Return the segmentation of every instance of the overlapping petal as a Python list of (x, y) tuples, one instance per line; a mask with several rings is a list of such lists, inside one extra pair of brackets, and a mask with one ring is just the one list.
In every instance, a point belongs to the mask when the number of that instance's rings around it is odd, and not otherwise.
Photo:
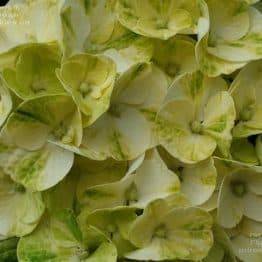
[(262, 218), (262, 215), (259, 208), (258, 208), (261, 204), (262, 199), (261, 194), (262, 193), (260, 189), (262, 180), (261, 173), (262, 171), (260, 167), (256, 167), (241, 165), (240, 163), (234, 162), (230, 173), (223, 178), (223, 181), (220, 189), (218, 203), (218, 221), (223, 227), (227, 228), (231, 228), (236, 226), (241, 220), (245, 216), (251, 219), (261, 222)]
[[(151, 260), (155, 261), (169, 259), (191, 259), (195, 260), (204, 258), (208, 252), (213, 243), (212, 230), (211, 232), (212, 221), (211, 216), (206, 212), (197, 208), (178, 208), (170, 209), (164, 200), (156, 200), (147, 206), (144, 212), (134, 223), (130, 232), (130, 240), (138, 249), (127, 254), (125, 257), (136, 260)], [(142, 235), (141, 232), (145, 232)]]
[(60, 65), (61, 55), (57, 45), (32, 44), (30, 45), (26, 45), (18, 49), (13, 56), (14, 65), (3, 69), (3, 78), (6, 85), (22, 99), (27, 100), (46, 95), (53, 95), (64, 94), (65, 92), (62, 85), (56, 76), (55, 71)]
[(37, 192), (32, 192), (28, 190), (22, 185), (11, 180), (10, 176), (4, 172), (1, 167), (0, 176), (0, 181), (1, 179), (0, 188), (0, 239), (4, 239), (16, 236), (19, 237), (26, 235), (32, 232), (36, 227), (40, 220), (45, 208), (41, 193)]
[(89, 187), (85, 190), (83, 190), (83, 186), (80, 181), (79, 189), (81, 189), (81, 194), (78, 194), (80, 204), (86, 209), (90, 211), (103, 208), (110, 208), (120, 206), (131, 206), (144, 208), (147, 204), (156, 199), (168, 197), (178, 192), (180, 188), (180, 183), (176, 174), (169, 170), (161, 159), (157, 152), (152, 150), (147, 152), (144, 160), (137, 169), (131, 172), (127, 172), (126, 176), (120, 180), (112, 183), (105, 184)]
[(176, 80), (170, 89), (165, 102), (159, 112), (157, 118), (157, 124), (159, 140), (160, 144), (172, 155), (181, 161), (187, 163), (195, 163), (205, 159), (212, 155), (217, 146), (223, 155), (228, 156), (231, 140), (231, 129), (233, 128), (235, 117), (235, 110), (233, 100), (226, 90), (226, 86), (222, 79), (218, 78), (208, 78), (204, 76), (199, 72), (187, 74)]
[(156, 144), (155, 123), (155, 119), (156, 113), (165, 97), (168, 86), (167, 76), (158, 68), (154, 65), (150, 64), (140, 64), (134, 66), (119, 78), (113, 92), (110, 106), (107, 112), (100, 117), (93, 125), (84, 129), (83, 134), (83, 140), (80, 149), (86, 154), (91, 154), (91, 158), (99, 160), (105, 159), (111, 157), (117, 160), (130, 160), (134, 159)]
[(149, 37), (153, 37), (163, 39), (167, 39), (180, 32), (186, 31), (195, 32), (198, 17), (200, 12), (198, 6), (197, 1), (175, 1), (171, 0), (157, 1), (134, 1), (120, 0), (117, 1), (116, 10), (120, 23), (136, 33)]
[(72, 96), (76, 104), (85, 115), (85, 127), (92, 124), (109, 108), (110, 100), (114, 85), (116, 73), (115, 65), (112, 60), (107, 58), (104, 56), (97, 56), (86, 54), (72, 56), (62, 64), (61, 70), (57, 73), (65, 88)]

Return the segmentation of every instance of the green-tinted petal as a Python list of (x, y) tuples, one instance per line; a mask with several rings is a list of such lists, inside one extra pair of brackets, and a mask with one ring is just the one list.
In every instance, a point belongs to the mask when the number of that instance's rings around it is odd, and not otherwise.
[(4, 240), (0, 241), (0, 259), (4, 262), (13, 262), (17, 261), (17, 256), (16, 252), (17, 244), (19, 239), (17, 238), (11, 238)]
[(114, 90), (110, 107), (108, 111), (103, 115), (92, 125), (84, 129), (83, 141), (80, 149), (89, 152), (95, 152), (98, 157), (96, 159), (103, 159), (111, 157), (117, 160), (130, 160), (134, 159), (156, 144), (155, 125), (154, 125), (156, 113), (164, 99), (168, 86), (167, 78), (165, 74), (155, 66), (150, 64), (140, 64), (133, 67), (122, 75), (118, 80)]
[(227, 228), (231, 228), (237, 225), (240, 221), (243, 215), (244, 209), (242, 201), (242, 199), (233, 194), (230, 184), (230, 176), (226, 176), (224, 179), (220, 190), (218, 202), (218, 221), (220, 225)]
[(57, 46), (45, 45), (32, 45), (26, 46), (17, 52), (15, 66), (12, 68), (5, 68), (3, 71), (3, 78), (9, 88), (15, 92), (19, 97), (25, 100), (45, 95), (50, 95), (61, 94), (65, 93), (65, 92), (55, 73), (56, 68), (59, 67), (61, 55), (59, 51)]
[(209, 135), (215, 139), (220, 150), (223, 155), (227, 157), (229, 156), (229, 150), (232, 138), (231, 133), (231, 129), (233, 128), (236, 115), (235, 111), (234, 102), (232, 98), (228, 92), (220, 92), (209, 100), (205, 108), (203, 126), (203, 133)]
[[(84, 150), (97, 152), (98, 157), (94, 159), (105, 159), (111, 157), (117, 160), (126, 160), (133, 159), (144, 152), (148, 148), (151, 146), (152, 136), (151, 131), (151, 125), (144, 116), (144, 115), (134, 108), (125, 106), (119, 106), (118, 108), (120, 115), (115, 117), (110, 115), (110, 112), (100, 118), (91, 126), (84, 129), (83, 140), (81, 146)], [(136, 129), (132, 128), (136, 125)]]
[[(44, 261), (48, 260), (53, 261), (77, 261), (81, 260), (86, 261), (100, 261), (108, 261), (112, 262), (116, 260), (116, 252), (113, 246), (110, 248), (106, 245), (102, 244), (107, 242), (105, 238), (95, 228), (88, 227), (83, 235), (71, 210), (65, 209), (52, 216), (46, 215), (39, 226), (31, 235), (21, 238), (18, 245), (18, 257), (19, 261), (30, 261), (35, 260), (40, 261)], [(91, 236), (98, 241), (91, 246), (90, 240), (88, 240)]]
[(48, 144), (40, 150), (34, 151), (28, 151), (18, 148), (14, 148), (9, 154), (7, 162), (3, 164), (4, 170), (11, 176), (13, 180), (34, 191), (40, 191), (45, 190), (53, 186), (63, 179), (72, 167), (74, 157), (73, 153), (65, 150), (55, 145)]
[(127, 170), (127, 162), (123, 161), (117, 161), (113, 159), (108, 159), (104, 161), (99, 161), (91, 160), (81, 156), (77, 156), (75, 159), (74, 167), (73, 171), (79, 174), (80, 178), (78, 186), (78, 192), (81, 196), (81, 192), (86, 189), (93, 186), (115, 182), (121, 179), (125, 174)]
[(134, 183), (137, 188), (137, 203), (134, 203), (135, 206), (141, 206), (141, 207), (145, 206), (152, 201), (156, 199), (165, 198), (173, 194), (178, 192), (180, 188), (180, 183), (178, 178), (176, 174), (167, 168), (165, 164), (160, 157), (156, 150), (147, 151), (144, 161), (140, 167), (136, 170), (136, 174), (133, 174), (134, 178)]
[(258, 136), (256, 144), (256, 153), (260, 163), (261, 166), (262, 162), (262, 136), (260, 136), (262, 135)]
[[(41, 148), (45, 143), (49, 135), (53, 133), (52, 137), (55, 135), (58, 139), (62, 141), (64, 136), (72, 135), (72, 141), (79, 145), (79, 139), (81, 138), (81, 134), (75, 134), (75, 126), (77, 123), (78, 127), (76, 127), (79, 133), (79, 120), (79, 114), (75, 120), (74, 115), (79, 113), (75, 113), (76, 107), (70, 96), (63, 95), (63, 96), (57, 95), (59, 96), (46, 96), (27, 101), (21, 104), (14, 113), (12, 113), (6, 125), (7, 132), (18, 146), (30, 150), (35, 150)], [(68, 139), (66, 139), (67, 145), (68, 143)], [(72, 130), (72, 123), (74, 127)], [(76, 123), (74, 123), (76, 119)]]
[(209, 159), (194, 165), (187, 165), (182, 169), (181, 174), (181, 192), (185, 194), (189, 200), (190, 203), (195, 206), (200, 205), (207, 201), (212, 195), (215, 189), (216, 185), (216, 170), (214, 164), (213, 159)]
[(241, 121), (237, 124), (233, 130), (233, 136), (237, 138), (247, 137), (247, 136), (259, 134), (262, 132), (262, 126), (260, 121), (262, 114), (262, 108), (260, 105), (254, 108), (254, 113), (251, 119), (247, 121)]
[[(230, 87), (230, 91), (234, 100), (236, 108), (238, 122), (233, 131), (233, 136), (238, 137), (246, 137), (250, 135), (257, 134), (261, 133), (262, 127), (262, 105), (261, 100), (262, 94), (261, 90), (262, 76), (261, 78), (262, 64), (260, 60), (259, 61), (253, 62), (249, 64), (241, 70)], [(246, 88), (247, 85), (250, 88)]]
[(258, 156), (256, 155), (256, 151), (253, 145), (245, 138), (241, 139), (237, 139), (233, 140), (231, 147), (231, 151), (230, 149), (233, 158), (238, 161), (255, 165), (258, 165), (259, 163)]
[[(171, 172), (165, 165), (156, 151), (148, 151), (143, 162), (134, 173), (128, 173), (124, 178), (119, 181), (112, 183), (90, 187), (80, 191), (78, 196), (79, 200), (83, 207), (89, 210), (93, 210), (101, 208), (107, 208), (119, 206), (134, 206), (143, 208), (144, 207), (153, 200), (161, 198), (165, 198), (173, 194), (178, 192), (180, 185), (178, 178), (175, 173)], [(80, 188), (83, 188), (83, 184)]]
[(232, 245), (228, 236), (223, 229), (219, 226), (215, 224), (213, 227), (214, 240), (214, 244), (212, 248), (210, 250), (207, 257), (203, 259), (203, 262), (218, 262), (227, 261), (236, 262), (235, 256), (233, 250)]
[(127, 39), (123, 44), (123, 48), (122, 45), (119, 49), (115, 48), (109, 48), (103, 52), (103, 54), (111, 58), (115, 63), (117, 67), (117, 71), (118, 73), (122, 73), (126, 71), (134, 65), (139, 63), (143, 63), (150, 62), (151, 59), (153, 54), (153, 41), (150, 39), (142, 37), (137, 37), (131, 40)]
[(237, 0), (233, 0), (229, 3), (224, 0), (219, 1), (211, 0), (207, 0), (207, 2), (210, 14), (210, 28), (211, 32), (210, 33), (209, 40), (210, 44), (214, 44), (221, 39), (227, 40), (228, 41), (232, 41), (237, 40), (246, 35), (249, 29), (249, 21), (248, 6), (242, 2)]
[(120, 77), (116, 83), (116, 86), (113, 93), (112, 102), (114, 104), (119, 104), (119, 103), (138, 107), (146, 112), (151, 110), (153, 113), (158, 110), (165, 97), (167, 90), (169, 86), (169, 81), (167, 77), (163, 71), (153, 64), (148, 64), (145, 63), (141, 64), (137, 64), (132, 67)]
[(1, 168), (0, 175), (1, 182), (0, 185), (0, 238), (7, 238), (15, 236), (23, 236), (32, 232), (37, 225), (44, 211), (44, 205), (41, 194), (38, 192), (33, 193), (26, 190), (23, 186), (12, 181), (8, 175), (4, 173)]
[[(261, 39), (262, 35), (261, 31), (262, 27), (262, 14), (256, 9), (252, 7), (248, 9), (249, 22), (250, 24), (248, 28), (248, 32), (243, 36), (237, 39), (231, 40), (223, 39), (221, 42), (218, 38), (218, 44), (213, 47), (208, 47), (208, 52), (220, 58), (225, 59), (229, 61), (244, 62), (251, 60), (254, 60), (262, 58)], [(245, 28), (245, 26), (235, 25), (239, 28)], [(240, 30), (235, 30), (233, 27), (233, 31), (237, 32)]]
[(8, 89), (7, 88), (4, 84), (1, 78), (0, 76), (0, 99), (1, 97), (0, 104), (0, 125), (1, 127), (7, 118), (12, 109), (12, 105), (13, 105), (11, 96)]
[(12, 113), (6, 124), (6, 129), (8, 133), (12, 138), (12, 139), (18, 146), (22, 148), (35, 150), (39, 149), (44, 145), (49, 133), (52, 129), (47, 125), (36, 120), (26, 115), (24, 115), (20, 113)]
[(202, 72), (211, 77), (215, 77), (220, 75), (221, 74), (229, 74), (244, 66), (247, 63), (243, 62), (233, 62), (221, 59), (213, 55), (208, 53), (207, 49), (207, 45), (208, 37), (206, 36), (203, 38), (197, 43), (196, 48), (196, 57), (200, 68)]
[(212, 78), (207, 77), (199, 71), (195, 71), (197, 72), (189, 73), (185, 74), (175, 80), (170, 88), (169, 88), (167, 96), (164, 102), (166, 103), (175, 100), (186, 100), (190, 101), (193, 105), (194, 109), (192, 113), (196, 119), (194, 120), (203, 121), (204, 119), (204, 114), (205, 108), (212, 97), (228, 89), (226, 81), (220, 77)]
[[(242, 1), (233, 0), (229, 4), (224, 1), (219, 1), (209, 0), (207, 2), (210, 14), (210, 32), (209, 36), (206, 35), (199, 43), (197, 52), (202, 69), (210, 75), (216, 75), (219, 73), (230, 73), (246, 64), (249, 61), (258, 59), (262, 57), (261, 48), (261, 13), (256, 9), (248, 6), (248, 4)], [(208, 18), (207, 11), (204, 17)], [(204, 31), (207, 35), (207, 30)]]
[[(85, 1), (85, 6), (86, 12), (89, 17), (90, 25), (90, 33), (88, 41), (90, 42), (89, 45), (97, 45), (106, 43), (111, 39), (113, 34), (117, 31), (119, 25), (118, 24), (114, 10), (116, 0), (104, 0), (98, 1), (92, 0), (90, 1)], [(118, 32), (117, 36), (121, 35), (123, 29)]]
[(127, 70), (136, 63), (149, 62), (152, 56), (153, 50), (153, 45), (152, 40), (141, 36), (139, 36), (125, 28), (117, 21), (116, 14), (114, 13), (114, 9), (116, 1), (115, 0), (103, 1), (86, 1), (86, 9), (90, 19), (91, 27), (91, 31), (86, 43), (86, 51), (93, 53), (102, 53), (112, 59), (116, 65), (118, 73), (122, 73)]
[(71, 57), (62, 64), (62, 68), (58, 74), (66, 89), (70, 93), (82, 112), (87, 116), (85, 123), (86, 125), (90, 125), (102, 114), (108, 109), (110, 101), (110, 97), (113, 89), (116, 72), (114, 63), (109, 59), (104, 56), (96, 56), (88, 54), (82, 54)]
[[(245, 62), (235, 62), (224, 60), (209, 53), (208, 51), (210, 23), (209, 11), (207, 5), (204, 1), (200, 1), (200, 5), (202, 16), (199, 20), (198, 27), (198, 42), (196, 46), (196, 56), (200, 69), (206, 74), (211, 77), (217, 76), (223, 73), (225, 74), (229, 74), (242, 67), (247, 63)], [(231, 25), (229, 22), (229, 29)], [(225, 7), (227, 6), (229, 5), (225, 5)], [(216, 1), (211, 1), (214, 2)]]
[(83, 118), (81, 113), (78, 107), (76, 107), (74, 112), (64, 118), (59, 124), (52, 132), (48, 138), (48, 142), (49, 142), (63, 148), (67, 150), (81, 155), (81, 151), (78, 147), (81, 145), (83, 133), (83, 125), (82, 120)]
[(251, 5), (256, 3), (260, 1), (258, 0), (245, 0), (245, 2), (247, 2), (248, 4), (252, 4)]
[(218, 222), (223, 226), (229, 228), (233, 227), (240, 222), (243, 215), (248, 217), (257, 221), (262, 221), (262, 215), (260, 209), (258, 208), (261, 204), (262, 198), (262, 192), (260, 188), (262, 181), (261, 173), (262, 171), (260, 167), (245, 166), (242, 164), (235, 162), (230, 174), (225, 176), (222, 183), (219, 195), (218, 208)]
[(139, 249), (127, 254), (126, 257), (131, 259), (142, 260), (188, 259), (198, 260), (204, 258), (207, 254), (213, 242), (212, 233), (210, 229), (212, 225), (212, 220), (210, 215), (205, 211), (195, 208), (181, 208), (169, 209), (165, 201), (161, 200), (158, 200), (148, 205), (142, 216), (138, 217), (134, 223), (129, 234), (131, 242), (136, 245)]
[(93, 53), (102, 53), (105, 55), (110, 57), (116, 64), (118, 73), (122, 73), (127, 70), (136, 63), (149, 62), (152, 56), (153, 48), (152, 40), (138, 35), (130, 31), (121, 25), (117, 20), (115, 12), (115, 0), (99, 1), (92, 0), (90, 1), (86, 1), (86, 10), (90, 20), (91, 30), (89, 37), (86, 42), (86, 51)]
[(75, 165), (72, 171), (80, 175), (79, 180), (77, 187), (77, 194), (79, 202), (83, 202), (85, 195), (86, 190), (95, 186), (100, 185), (117, 182), (125, 175), (127, 168), (126, 162), (120, 162), (110, 159), (103, 161), (93, 161), (83, 157), (77, 157)]
[(83, 52), (85, 49), (85, 44), (89, 35), (90, 31), (90, 24), (85, 8), (85, 1), (76, 0), (64, 0), (66, 1), (61, 1), (63, 4), (60, 11), (60, 15), (62, 31), (62, 45), (64, 57), (68, 57), (78, 52)]
[(99, 261), (108, 262), (116, 262), (117, 260), (117, 251), (116, 246), (109, 242), (103, 242), (95, 251), (91, 256), (86, 259), (87, 262), (95, 262)]
[[(257, 195), (251, 192), (247, 192), (243, 200), (244, 206), (245, 206), (244, 215), (249, 218), (257, 221), (262, 222), (262, 213), (260, 207), (262, 203), (262, 197), (261, 195)], [(260, 184), (261, 186), (261, 181), (255, 181)]]
[(197, 21), (199, 15), (199, 11), (197, 1), (175, 1), (171, 0), (157, 1), (136, 1), (118, 0), (116, 8), (117, 15), (120, 22), (125, 26), (131, 30), (137, 33), (145, 36), (158, 38), (163, 39), (167, 39), (184, 30), (189, 30), (194, 31)]
[(194, 42), (188, 38), (183, 38), (175, 37), (165, 41), (159, 40), (155, 40), (154, 45), (154, 49), (153, 62), (159, 66), (172, 78), (182, 74), (192, 72), (196, 70), (196, 63), (194, 46)]
[(134, 246), (128, 241), (128, 234), (130, 227), (136, 218), (135, 210), (134, 208), (130, 208), (124, 207), (126, 208), (107, 209), (99, 210), (92, 213), (88, 216), (86, 216), (85, 212), (81, 213), (79, 219), (80, 219), (80, 223), (87, 224), (94, 226), (103, 232), (116, 246), (118, 250), (118, 255), (120, 258), (124, 254), (133, 250)]
[(185, 100), (173, 100), (173, 101), (165, 105), (161, 110), (158, 115), (157, 122), (159, 141), (165, 148), (169, 153), (183, 162), (190, 163), (194, 163), (202, 160), (208, 157), (212, 154), (216, 147), (216, 143), (214, 139), (208, 136), (197, 134), (192, 133), (190, 129), (190, 123), (193, 122), (194, 116), (193, 114), (194, 110), (193, 104)]
[(78, 181), (78, 176), (74, 172), (70, 172), (65, 178), (56, 185), (53, 187), (43, 192), (43, 196), (46, 207), (46, 209), (52, 214), (56, 214), (54, 213), (58, 212), (63, 209), (71, 209), (75, 207), (76, 188)]
[(218, 192), (216, 189), (214, 192), (208, 200), (201, 205), (199, 207), (209, 212), (214, 211), (217, 207)]
[[(194, 72), (196, 73), (186, 74), (176, 80), (170, 88), (164, 103), (157, 116), (157, 125), (160, 144), (164, 146), (173, 156), (186, 163), (194, 163), (205, 159), (211, 156), (217, 145), (224, 155), (226, 150), (229, 146), (231, 137), (230, 132), (235, 116), (233, 101), (229, 94), (226, 92), (227, 86), (224, 80), (220, 78), (210, 78), (206, 77), (200, 72)], [(217, 103), (217, 106), (212, 106)]]
[(190, 204), (195, 206), (204, 204), (213, 194), (216, 187), (217, 174), (213, 159), (210, 158), (204, 161), (194, 164), (186, 164), (180, 161), (173, 157), (165, 150), (159, 146), (158, 151), (161, 157), (166, 163), (168, 168), (173, 171), (178, 175), (181, 185), (181, 191), (189, 201)]

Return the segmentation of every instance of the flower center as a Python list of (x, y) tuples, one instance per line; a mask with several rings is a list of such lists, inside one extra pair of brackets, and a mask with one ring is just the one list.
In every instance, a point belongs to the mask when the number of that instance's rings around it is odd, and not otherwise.
[(240, 198), (244, 196), (246, 193), (246, 186), (244, 182), (240, 181), (235, 181), (231, 182), (231, 189), (234, 195)]
[(168, 29), (168, 20), (164, 19), (160, 19), (156, 21), (156, 28), (159, 29)]
[(92, 90), (90, 84), (86, 83), (87, 82), (82, 82), (80, 85), (79, 90), (82, 96), (84, 97), (89, 94)]
[(192, 124), (190, 125), (191, 129), (192, 132), (198, 134), (200, 133), (202, 129), (202, 125), (200, 121), (196, 121), (196, 120), (190, 123)]
[(46, 86), (48, 85), (48, 81), (44, 79), (43, 80), (39, 74), (36, 74), (34, 77), (33, 81), (31, 85), (31, 89), (32, 89), (34, 93), (42, 92), (46, 90)]

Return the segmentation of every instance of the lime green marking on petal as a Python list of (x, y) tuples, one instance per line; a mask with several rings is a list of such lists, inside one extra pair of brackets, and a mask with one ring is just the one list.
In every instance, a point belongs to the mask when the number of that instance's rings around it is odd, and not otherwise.
[(209, 126), (207, 129), (215, 132), (222, 132), (226, 129), (227, 125), (227, 115), (222, 115), (218, 120), (210, 125)]
[[(71, 17), (71, 7), (68, 6), (65, 10), (64, 9), (61, 15), (62, 20), (66, 28), (74, 38), (75, 34), (73, 27), (69, 18)], [(87, 2), (89, 1), (84, 1)]]
[(48, 153), (47, 152), (43, 154), (42, 152), (38, 152), (34, 153), (28, 157), (22, 160), (18, 165), (15, 170), (16, 174), (17, 174), (17, 178), (21, 181), (21, 179), (25, 183), (29, 182), (31, 179), (39, 174), (39, 171), (43, 169), (45, 165), (46, 161), (48, 157)]
[(231, 187), (232, 193), (236, 196), (240, 198), (242, 198), (246, 193), (247, 192), (246, 185), (244, 182), (240, 181), (232, 181), (230, 185)]
[(255, 109), (255, 105), (254, 104), (250, 104), (250, 105), (243, 109), (240, 113), (240, 120), (244, 121), (248, 121), (252, 119)]
[(190, 126), (193, 133), (199, 134), (202, 130), (202, 126), (201, 122), (197, 121), (193, 121)]
[(125, 160), (127, 157), (128, 156), (124, 153), (123, 148), (120, 142), (121, 138), (121, 134), (119, 132), (115, 131), (112, 136), (111, 138), (112, 148), (112, 152), (115, 157), (119, 160)]
[(75, 217), (72, 210), (62, 210), (58, 215), (59, 219), (66, 224), (68, 228), (69, 228), (71, 232), (77, 240), (81, 242), (83, 240), (82, 233), (79, 228)]
[(158, 130), (163, 138), (164, 136), (167, 141), (168, 141), (173, 139), (174, 137), (179, 136), (185, 134), (185, 131), (176, 126), (172, 123), (171, 123), (164, 119), (160, 117), (157, 120)]
[(191, 95), (193, 98), (199, 93), (203, 86), (203, 81), (204, 77), (202, 73), (200, 72), (198, 72), (194, 74), (193, 73), (192, 78), (190, 84), (190, 89)]
[(144, 109), (140, 109), (140, 113), (141, 111), (149, 121), (154, 122), (156, 118), (156, 114), (157, 115), (155, 111), (154, 110)]
[(56, 255), (54, 253), (46, 251), (46, 250), (39, 251), (33, 250), (30, 249), (30, 245), (26, 250), (23, 251), (24, 254), (23, 255), (28, 258), (28, 261), (47, 262), (46, 261), (55, 259), (56, 257)]
[(216, 183), (216, 177), (212, 175), (213, 176), (205, 176), (201, 177), (201, 182), (205, 185), (215, 185)]

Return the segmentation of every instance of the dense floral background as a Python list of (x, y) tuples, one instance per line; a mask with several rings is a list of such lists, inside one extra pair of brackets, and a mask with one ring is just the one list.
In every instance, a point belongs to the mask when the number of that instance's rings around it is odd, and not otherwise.
[(262, 15), (262, 2), (253, 0), (19, 0), (10, 0), (8, 4), (0, 8), (0, 224), (0, 261), (43, 262), (84, 262), (145, 261), (260, 262), (262, 258)]

